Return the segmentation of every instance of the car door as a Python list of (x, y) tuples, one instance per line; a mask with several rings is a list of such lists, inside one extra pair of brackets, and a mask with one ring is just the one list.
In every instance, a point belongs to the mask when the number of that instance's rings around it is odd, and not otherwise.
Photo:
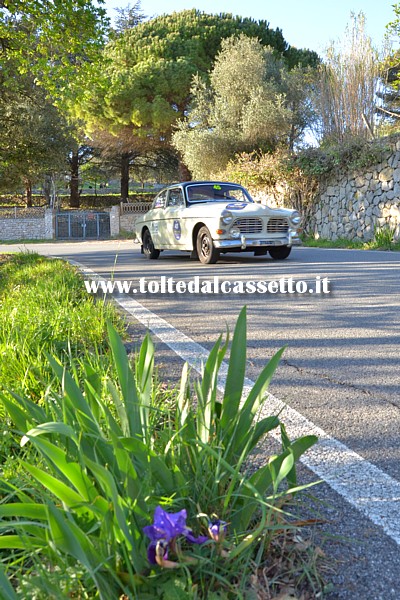
[(181, 248), (184, 244), (184, 240), (182, 234), (182, 221), (181, 219), (182, 213), (185, 207), (185, 203), (183, 191), (180, 187), (169, 189), (164, 213), (165, 221), (164, 220), (165, 225), (164, 234), (167, 245), (171, 248)]
[(155, 248), (161, 248), (166, 244), (165, 235), (165, 214), (167, 195), (167, 190), (164, 190), (157, 195), (153, 203), (152, 208), (146, 216), (146, 222), (148, 225), (153, 241)]

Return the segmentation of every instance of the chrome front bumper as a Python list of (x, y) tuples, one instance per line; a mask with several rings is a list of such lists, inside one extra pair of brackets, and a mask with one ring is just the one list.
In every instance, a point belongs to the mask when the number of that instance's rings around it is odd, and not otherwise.
[(240, 248), (243, 250), (263, 247), (280, 246), (298, 246), (302, 243), (297, 233), (295, 232), (289, 232), (289, 236), (282, 238), (264, 238), (260, 239), (248, 238), (244, 235), (240, 236), (240, 238), (228, 240), (222, 240), (220, 239), (214, 240), (214, 247), (223, 249), (236, 248)]

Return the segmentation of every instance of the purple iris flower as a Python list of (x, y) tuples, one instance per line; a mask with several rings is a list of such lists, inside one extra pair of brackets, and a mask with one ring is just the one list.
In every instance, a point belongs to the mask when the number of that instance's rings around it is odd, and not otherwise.
[(163, 565), (164, 561), (168, 561), (168, 547), (174, 545), (175, 539), (179, 536), (184, 536), (189, 541), (193, 543), (202, 544), (209, 539), (205, 536), (194, 537), (191, 529), (186, 526), (187, 511), (184, 509), (176, 513), (168, 513), (159, 506), (155, 509), (153, 524), (143, 528), (144, 532), (150, 540), (150, 544), (147, 552), (149, 563)]
[(211, 539), (218, 543), (223, 541), (225, 537), (227, 529), (227, 523), (219, 519), (212, 519), (208, 524), (208, 529)]

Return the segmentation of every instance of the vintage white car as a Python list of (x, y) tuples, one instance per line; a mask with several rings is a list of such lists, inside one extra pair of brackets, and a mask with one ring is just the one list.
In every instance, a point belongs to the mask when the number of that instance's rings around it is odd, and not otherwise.
[(138, 217), (135, 224), (135, 238), (142, 246), (142, 252), (148, 259), (157, 259), (163, 250), (179, 250), (191, 252), (193, 258), (198, 258), (202, 264), (212, 264), (218, 260), (221, 253), (232, 252), (252, 252), (257, 256), (269, 254), (274, 259), (284, 259), (289, 256), (292, 246), (301, 244), (297, 231), (301, 220), (298, 211), (285, 209), (273, 209), (255, 202), (244, 187), (234, 183), (210, 181), (192, 181), (169, 186), (158, 193), (147, 213)]

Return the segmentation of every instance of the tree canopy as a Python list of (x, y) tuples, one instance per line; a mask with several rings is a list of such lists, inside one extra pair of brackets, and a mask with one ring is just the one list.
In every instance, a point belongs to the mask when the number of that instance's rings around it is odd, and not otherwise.
[(196, 177), (207, 178), (217, 171), (224, 168), (229, 160), (237, 153), (255, 150), (274, 151), (278, 146), (292, 149), (313, 117), (307, 92), (307, 82), (311, 80), (311, 73), (306, 69), (299, 67), (289, 70), (283, 58), (278, 56), (269, 46), (265, 47), (256, 39), (243, 35), (223, 40), (220, 52), (217, 56), (208, 81), (197, 76), (191, 91), (193, 99), (187, 117), (179, 123), (178, 130), (173, 136), (173, 143), (182, 155), (186, 164)]
[[(104, 43), (109, 23), (104, 9), (91, 0), (5, 0), (0, 3), (0, 61), (2, 82), (3, 86), (11, 86), (12, 76), (15, 71), (21, 74), (30, 73), (53, 94), (54, 98), (68, 96), (73, 88), (75, 92), (86, 78), (85, 72), (92, 61), (97, 59)], [(105, 1), (99, 0), (100, 5)]]
[(308, 51), (302, 52), (290, 48), (279, 29), (271, 30), (267, 22), (233, 16), (229, 14), (209, 15), (193, 9), (158, 17), (149, 21), (139, 23), (136, 27), (127, 30), (109, 43), (105, 50), (105, 60), (79, 108), (90, 128), (102, 127), (116, 133), (120, 127), (130, 126), (137, 135), (150, 136), (163, 140), (168, 139), (177, 120), (183, 117), (188, 107), (193, 76), (199, 73), (206, 74), (210, 69), (223, 39), (242, 33), (250, 37), (257, 38), (263, 46), (269, 46), (287, 62), (302, 60), (314, 64), (318, 61), (317, 54)]
[(25, 76), (25, 94), (9, 94), (4, 102), (0, 102), (0, 187), (8, 191), (11, 187), (26, 189), (28, 206), (31, 202), (31, 195), (32, 185), (44, 179), (46, 175), (67, 170), (67, 164), (66, 159), (69, 146), (72, 141), (71, 129), (56, 107), (47, 100), (44, 90), (34, 84), (31, 77)]
[(377, 50), (373, 47), (371, 39), (366, 33), (364, 13), (353, 14), (351, 23), (346, 29), (344, 37), (336, 43), (332, 42), (327, 50), (325, 62), (320, 68), (319, 88), (317, 98), (317, 106), (320, 116), (320, 138), (325, 141), (333, 143), (340, 143), (351, 137), (359, 136), (369, 138), (373, 135), (376, 107), (376, 95), (380, 73), (379, 56)]

